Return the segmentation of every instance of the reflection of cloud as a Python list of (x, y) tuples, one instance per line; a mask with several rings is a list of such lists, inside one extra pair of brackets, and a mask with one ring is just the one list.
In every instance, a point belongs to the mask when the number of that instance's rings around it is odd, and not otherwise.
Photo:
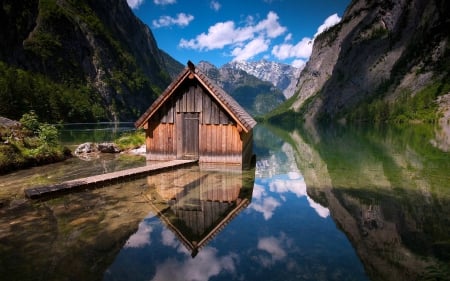
[(262, 199), (263, 195), (267, 194), (266, 193), (264, 187), (265, 186), (260, 185), (255, 183), (253, 191), (252, 196), (254, 200), (258, 200)]
[(162, 239), (162, 243), (163, 245), (175, 248), (179, 245), (179, 243), (176, 239), (175, 235), (167, 228), (164, 228), (161, 233)]
[[(285, 176), (280, 175), (276, 178), (272, 178), (272, 179), (268, 184), (271, 192), (275, 192), (279, 194), (281, 198), (284, 198), (283, 194), (290, 192), (295, 194), (298, 198), (306, 196), (310, 207), (313, 208), (320, 217), (325, 218), (329, 216), (329, 209), (317, 203), (307, 195), (307, 189), (306, 184), (303, 177), (300, 173), (296, 172), (290, 172)], [(260, 195), (258, 196), (262, 196), (266, 194), (264, 190), (262, 191), (258, 191)]]
[(282, 248), (280, 240), (272, 236), (270, 237), (262, 238), (258, 241), (258, 245), (257, 248), (259, 249), (267, 252), (272, 256), (273, 260), (279, 260), (283, 259), (286, 255), (286, 251)]
[(255, 202), (250, 205), (251, 208), (263, 214), (265, 220), (269, 220), (272, 216), (274, 212), (274, 211), (280, 204), (275, 198), (271, 197), (267, 197), (263, 199), (262, 200), (262, 204), (260, 204)]
[(306, 196), (306, 185), (303, 178), (301, 177), (298, 179), (275, 179), (269, 184), (270, 190), (270, 191), (280, 193), (280, 194), (290, 192), (294, 193), (297, 197), (301, 197)]
[(314, 200), (307, 196), (307, 199), (311, 208), (313, 208), (319, 216), (323, 218), (327, 218), (330, 214), (330, 212), (328, 208), (324, 207), (318, 203), (317, 204)]
[(137, 232), (130, 236), (124, 247), (125, 248), (140, 248), (151, 244), (150, 238), (150, 234), (153, 230), (151, 226), (147, 224), (148, 223), (144, 220), (145, 221), (140, 222)]
[(303, 179), (303, 176), (298, 172), (288, 172), (288, 174), (287, 174), (289, 179), (294, 180), (299, 179)]
[(153, 280), (174, 280), (199, 281), (208, 280), (212, 277), (217, 275), (224, 271), (231, 273), (235, 273), (235, 263), (238, 255), (231, 254), (221, 257), (217, 256), (218, 252), (215, 248), (209, 247), (205, 247), (193, 260), (190, 255), (186, 255), (183, 261), (179, 261), (172, 258), (168, 259), (164, 263), (157, 266), (157, 270)]

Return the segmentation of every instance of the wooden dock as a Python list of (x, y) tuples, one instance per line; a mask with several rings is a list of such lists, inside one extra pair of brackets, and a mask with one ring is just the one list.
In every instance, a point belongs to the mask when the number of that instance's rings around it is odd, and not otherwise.
[(51, 185), (34, 187), (25, 190), (26, 197), (33, 199), (64, 193), (72, 192), (73, 191), (97, 187), (143, 177), (147, 175), (162, 172), (166, 170), (192, 164), (197, 162), (197, 160), (173, 160), (164, 162), (156, 163), (141, 167), (92, 176), (63, 182)]

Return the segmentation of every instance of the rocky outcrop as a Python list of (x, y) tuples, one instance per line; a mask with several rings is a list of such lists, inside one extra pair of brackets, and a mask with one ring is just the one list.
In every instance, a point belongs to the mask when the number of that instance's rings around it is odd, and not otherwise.
[[(0, 8), (0, 60), (13, 68), (41, 74), (52, 81), (72, 89), (79, 89), (83, 96), (89, 96), (88, 100), (99, 108), (91, 111), (101, 114), (100, 118), (127, 120), (133, 120), (143, 112), (171, 81), (170, 75), (175, 75), (184, 67), (159, 49), (151, 30), (140, 20), (133, 13), (125, 0), (85, 0), (76, 2), (63, 0), (53, 1), (45, 1), (5, 0)], [(51, 118), (70, 118), (70, 104), (68, 112), (62, 112)], [(39, 116), (39, 106), (24, 104), (18, 109), (26, 112), (31, 109), (25, 106), (34, 106)], [(28, 90), (25, 86), (19, 89)], [(80, 101), (82, 106), (84, 101)]]
[(450, 27), (450, 5), (448, 1), (406, 0), (373, 1), (353, 0), (347, 9), (340, 23), (318, 36), (315, 40), (312, 54), (300, 77), (298, 84), (298, 94), (291, 108), (295, 111), (302, 109), (308, 121), (313, 121), (320, 117), (336, 118), (365, 102), (375, 99), (395, 99), (403, 93), (413, 95), (429, 84), (448, 76), (448, 68), (445, 63), (450, 55), (448, 40)]
[(78, 157), (85, 160), (89, 160), (98, 158), (98, 154), (101, 153), (119, 153), (122, 151), (121, 150), (116, 144), (107, 142), (100, 143), (96, 143), (89, 142), (81, 144), (75, 149), (74, 154)]
[(0, 128), (9, 128), (18, 127), (20, 126), (20, 122), (16, 121), (3, 117), (0, 116)]

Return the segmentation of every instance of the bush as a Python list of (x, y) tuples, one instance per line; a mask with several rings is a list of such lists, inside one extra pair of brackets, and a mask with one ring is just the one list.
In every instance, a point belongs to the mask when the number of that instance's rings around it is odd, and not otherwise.
[(22, 129), (27, 132), (16, 132), (15, 135), (20, 137), (8, 137), (8, 144), (0, 144), (0, 174), (14, 170), (32, 166), (45, 164), (63, 160), (70, 156), (71, 152), (66, 148), (61, 147), (59, 143), (59, 132), (55, 126), (48, 124), (39, 122), (37, 114), (34, 111), (24, 114), (20, 120), (22, 123)]
[(126, 150), (133, 149), (139, 147), (144, 144), (145, 144), (145, 132), (142, 130), (138, 130), (133, 132), (125, 134), (118, 138), (115, 142), (119, 147), (122, 150)]
[(38, 134), (40, 123), (39, 124), (37, 113), (36, 115), (35, 111), (31, 110), (29, 113), (25, 113), (19, 121), (25, 129), (29, 131), (34, 134)]
[(59, 133), (56, 127), (52, 125), (46, 124), (41, 124), (39, 127), (38, 133), (38, 137), (41, 142), (41, 144), (45, 144), (51, 146), (58, 146), (59, 144)]

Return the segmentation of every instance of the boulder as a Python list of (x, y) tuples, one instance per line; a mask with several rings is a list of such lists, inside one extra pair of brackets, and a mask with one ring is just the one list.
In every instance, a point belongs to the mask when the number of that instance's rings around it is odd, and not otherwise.
[(103, 153), (117, 153), (121, 152), (120, 148), (115, 144), (113, 143), (109, 143), (105, 142), (103, 143), (99, 143), (97, 146), (99, 151)]
[(76, 155), (80, 155), (84, 154), (95, 153), (99, 152), (98, 145), (94, 143), (90, 142), (85, 143), (81, 144), (75, 149), (74, 154)]

